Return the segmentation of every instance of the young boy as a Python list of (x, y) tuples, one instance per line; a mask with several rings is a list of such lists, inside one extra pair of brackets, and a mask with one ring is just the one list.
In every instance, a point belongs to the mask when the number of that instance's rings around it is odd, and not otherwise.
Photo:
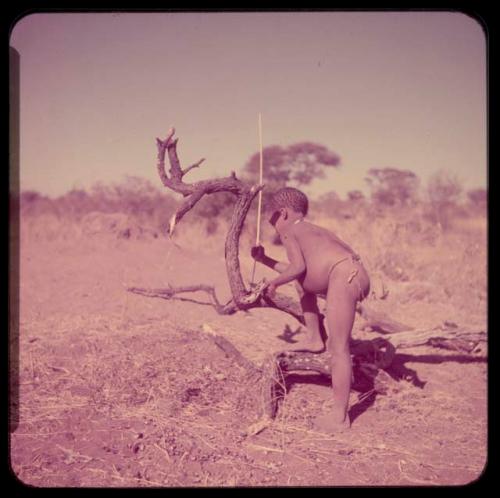
[(338, 238), (334, 233), (304, 220), (308, 210), (308, 200), (305, 194), (294, 188), (286, 187), (275, 192), (270, 203), (271, 216), (269, 220), (279, 235), (287, 253), (289, 264), (279, 262), (267, 256), (262, 245), (252, 248), (252, 257), (263, 264), (277, 271), (280, 275), (269, 282), (266, 288), (268, 295), (272, 296), (278, 286), (295, 281), (299, 295), (307, 330), (304, 342), (291, 350), (296, 351), (308, 351), (318, 353), (324, 351), (325, 345), (321, 336), (319, 324), (319, 310), (317, 304), (317, 295), (326, 295), (326, 323), (328, 331), (327, 349), (331, 357), (331, 365), (334, 406), (333, 413), (315, 419), (320, 428), (334, 431), (350, 427), (350, 421), (347, 413), (351, 382), (352, 369), (349, 345), (349, 341), (354, 321), (356, 304), (367, 296), (370, 286), (369, 277), (359, 258), (348, 245)]

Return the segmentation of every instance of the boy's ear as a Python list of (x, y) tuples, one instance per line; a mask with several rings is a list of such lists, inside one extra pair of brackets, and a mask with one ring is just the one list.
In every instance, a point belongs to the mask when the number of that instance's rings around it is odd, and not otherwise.
[(281, 208), (280, 210), (284, 220), (286, 220), (288, 217), (288, 212), (287, 208)]

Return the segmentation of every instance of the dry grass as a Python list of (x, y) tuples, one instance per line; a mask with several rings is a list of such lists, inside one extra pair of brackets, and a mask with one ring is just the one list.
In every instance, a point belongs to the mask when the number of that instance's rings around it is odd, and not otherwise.
[[(22, 481), (39, 486), (213, 486), (357, 484), (440, 484), (460, 481), (460, 477), (479, 475), (483, 464), (480, 448), (472, 449), (468, 438), (454, 442), (454, 458), (446, 461), (440, 453), (445, 435), (435, 429), (437, 405), (441, 413), (454, 413), (453, 405), (457, 402), (456, 393), (441, 392), (428, 394), (405, 382), (396, 383), (390, 395), (376, 399), (375, 409), (384, 417), (391, 417), (390, 423), (329, 436), (312, 429), (313, 416), (329, 406), (328, 387), (297, 384), (285, 395), (276, 419), (266, 430), (253, 437), (245, 437), (245, 430), (259, 415), (259, 394), (243, 370), (233, 363), (202, 333), (175, 328), (168, 323), (150, 323), (149, 332), (133, 324), (127, 332), (111, 326), (104, 336), (95, 316), (92, 331), (72, 334), (68, 350), (68, 331), (63, 322), (58, 329), (50, 322), (43, 327), (40, 340), (22, 346), (22, 351), (29, 351), (33, 362), (21, 369), (21, 425), (12, 436), (14, 443), (13, 468)], [(412, 430), (414, 439), (425, 438), (424, 443), (414, 447), (407, 442)], [(353, 391), (351, 405), (355, 405), (363, 395)], [(154, 331), (159, 328), (166, 332), (161, 340)], [(140, 334), (140, 349), (131, 347)], [(479, 434), (485, 429), (478, 424), (474, 429)], [(389, 466), (376, 463), (393, 462)]]

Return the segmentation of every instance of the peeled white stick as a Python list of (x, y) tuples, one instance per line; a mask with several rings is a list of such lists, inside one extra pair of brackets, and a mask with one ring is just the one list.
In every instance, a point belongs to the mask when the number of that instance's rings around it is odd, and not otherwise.
[[(262, 117), (260, 112), (259, 115), (258, 125), (259, 131), (259, 147), (260, 153), (259, 176), (259, 185), (262, 185), (263, 181), (263, 156), (262, 133)], [(262, 190), (260, 190), (258, 194), (258, 204), (257, 221), (256, 246), (259, 246), (260, 242), (260, 229), (261, 219), (262, 197)], [(256, 264), (256, 260), (254, 260), (251, 282), (253, 285), (254, 279)]]
[[(262, 118), (259, 112), (259, 141), (260, 153), (259, 176), (259, 185), (262, 185), (263, 181), (263, 156), (262, 133)], [(261, 219), (262, 197), (262, 190), (260, 190), (258, 194), (258, 203), (257, 224), (256, 245), (260, 245), (260, 227)]]

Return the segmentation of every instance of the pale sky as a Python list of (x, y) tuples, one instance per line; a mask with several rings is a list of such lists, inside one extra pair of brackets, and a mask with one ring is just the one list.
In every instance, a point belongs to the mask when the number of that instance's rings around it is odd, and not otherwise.
[(20, 20), (13, 29), (10, 43), (21, 55), (21, 189), (34, 189), (54, 197), (75, 187), (87, 188), (96, 182), (115, 183), (127, 175), (144, 177), (161, 187), (156, 171), (156, 136), (164, 137), (172, 124), (177, 129), (179, 157), (185, 167), (205, 156), (205, 163), (185, 178), (189, 182), (238, 171), (258, 148), (258, 113), (262, 112), (264, 145), (286, 145), (305, 140), (323, 144), (341, 156), (341, 167), (331, 170), (326, 180), (317, 181), (304, 191), (313, 196), (332, 190), (342, 195), (353, 189), (367, 190), (363, 179), (371, 167), (390, 167), (412, 170), (425, 182), (434, 171), (446, 170), (457, 176), (467, 188), (486, 187), (487, 167), (486, 111), (486, 36), (477, 21), (459, 12), (361, 12), (259, 13), (90, 13), (32, 14)]

